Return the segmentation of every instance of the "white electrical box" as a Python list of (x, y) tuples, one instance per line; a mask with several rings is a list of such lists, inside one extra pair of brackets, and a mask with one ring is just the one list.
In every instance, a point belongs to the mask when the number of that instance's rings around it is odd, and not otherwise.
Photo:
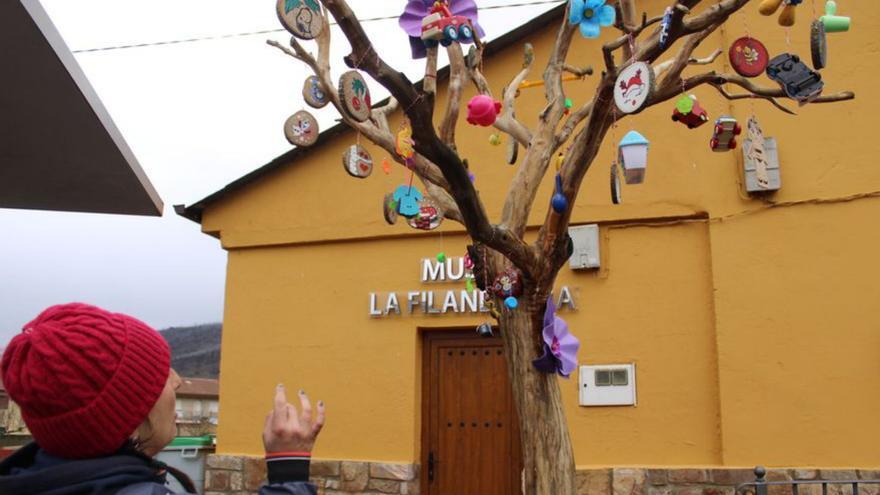
[(576, 270), (600, 268), (599, 237), (599, 229), (597, 224), (592, 224), (588, 225), (569, 227), (569, 234), (573, 243), (573, 253), (569, 261), (571, 269)]
[(579, 405), (584, 406), (619, 406), (636, 405), (636, 385), (635, 364), (610, 364), (608, 365), (587, 365), (579, 367)]

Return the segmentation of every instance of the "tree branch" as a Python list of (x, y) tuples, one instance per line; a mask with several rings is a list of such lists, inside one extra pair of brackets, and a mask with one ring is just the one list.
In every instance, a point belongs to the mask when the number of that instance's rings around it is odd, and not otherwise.
[(533, 249), (505, 227), (491, 224), (481, 201), (458, 154), (438, 137), (433, 124), (433, 104), (418, 91), (405, 75), (389, 66), (377, 52), (345, 0), (322, 0), (325, 7), (333, 16), (352, 47), (352, 53), (344, 58), (348, 66), (356, 66), (367, 73), (386, 88), (401, 104), (411, 123), (416, 151), (438, 166), (449, 185), (448, 191), (458, 205), (464, 225), (473, 240), (483, 243), (507, 257), (521, 270), (530, 277), (536, 266), (536, 257)]
[[(702, 65), (710, 65), (724, 52), (719, 48), (709, 56), (701, 58), (690, 57), (687, 61), (687, 66)], [(659, 64), (655, 64), (654, 68), (655, 78), (660, 79), (663, 74), (672, 67), (675, 60), (671, 59)]]
[(450, 63), (450, 74), (447, 91), (447, 102), (445, 114), (440, 127), (440, 138), (445, 144), (454, 149), (456, 148), (455, 141), (455, 131), (459, 116), (464, 80), (467, 76), (463, 53), (460, 44), (454, 43), (447, 47), (447, 52)]

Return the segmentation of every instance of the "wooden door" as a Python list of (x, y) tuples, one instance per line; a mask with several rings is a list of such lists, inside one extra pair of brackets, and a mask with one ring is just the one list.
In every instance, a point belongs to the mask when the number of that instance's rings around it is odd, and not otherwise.
[(480, 338), (472, 331), (461, 332), (425, 333), (423, 371), (422, 494), (429, 495), (509, 495), (520, 493), (522, 462), (518, 424), (507, 374), (502, 344), (499, 338)]

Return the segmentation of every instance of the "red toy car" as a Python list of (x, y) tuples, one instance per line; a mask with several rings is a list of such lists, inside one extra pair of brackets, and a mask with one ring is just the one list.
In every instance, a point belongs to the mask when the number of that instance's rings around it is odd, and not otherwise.
[(735, 118), (728, 116), (723, 116), (716, 120), (713, 136), (710, 142), (710, 146), (713, 151), (718, 152), (728, 151), (736, 148), (737, 144), (735, 136), (740, 135), (742, 131), (741, 127), (737, 122)]
[(448, 46), (455, 41), (459, 41), (466, 42), (472, 40), (474, 33), (473, 29), (468, 18), (461, 16), (453, 15), (449, 9), (445, 1), (437, 1), (431, 9), (431, 13), (422, 20), (422, 33), (421, 38), (428, 47), (436, 46), (438, 42), (444, 46)]
[(684, 96), (677, 102), (675, 110), (673, 111), (672, 120), (685, 124), (690, 130), (700, 126), (708, 121), (708, 114), (700, 105), (694, 95)]

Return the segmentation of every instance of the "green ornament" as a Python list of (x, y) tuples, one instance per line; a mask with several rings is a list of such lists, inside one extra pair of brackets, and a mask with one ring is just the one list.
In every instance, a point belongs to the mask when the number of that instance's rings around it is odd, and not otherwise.
[(441, 253), (438, 253), (436, 259), (437, 257), (438, 262), (442, 263), (446, 261), (446, 256), (444, 252), (440, 252)]
[(566, 98), (565, 101), (565, 108), (569, 109), (572, 108), (573, 104), (571, 98)]
[(676, 103), (676, 109), (682, 114), (690, 114), (694, 106), (694, 101), (689, 95), (684, 95), (678, 99)]
[(466, 289), (468, 293), (473, 293), (474, 291), (474, 282), (473, 278), (467, 278), (466, 281)]

